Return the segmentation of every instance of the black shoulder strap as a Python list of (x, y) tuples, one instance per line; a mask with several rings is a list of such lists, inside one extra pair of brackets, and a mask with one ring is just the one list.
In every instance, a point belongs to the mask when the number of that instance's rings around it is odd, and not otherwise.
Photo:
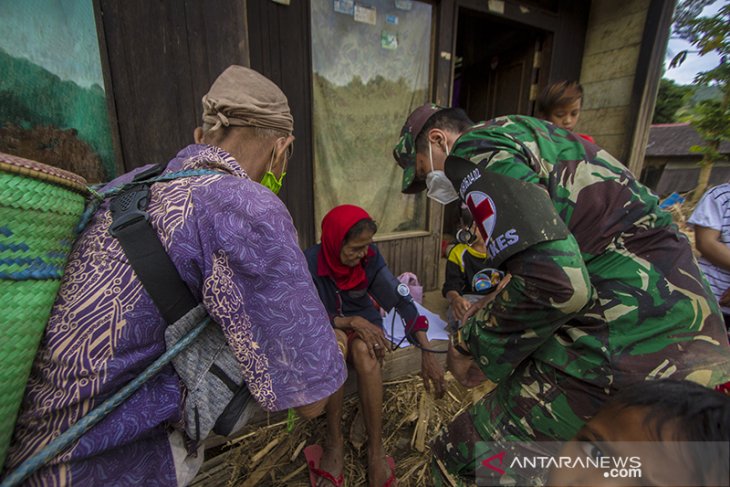
[(110, 208), (113, 220), (109, 230), (110, 234), (118, 239), (132, 267), (146, 290), (168, 324), (172, 324), (198, 304), (185, 282), (183, 281), (149, 221), (149, 215), (146, 210), (149, 202), (150, 183), (143, 181), (160, 174), (164, 170), (164, 166), (155, 166), (135, 176), (134, 181), (140, 181), (140, 184), (132, 187), (115, 196), (111, 201)]

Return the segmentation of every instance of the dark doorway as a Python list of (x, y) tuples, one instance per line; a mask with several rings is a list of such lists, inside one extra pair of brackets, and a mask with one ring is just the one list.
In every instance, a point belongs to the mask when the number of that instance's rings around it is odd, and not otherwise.
[[(475, 122), (510, 114), (520, 114), (535, 115), (535, 96), (547, 82), (549, 61), (548, 57), (552, 34), (542, 30), (482, 12), (462, 7), (458, 9), (456, 53), (452, 99), (452, 106), (463, 108)], [(458, 202), (445, 207), (444, 224), (444, 233), (454, 236), (458, 229), (460, 210)]]
[(458, 14), (455, 70), (454, 75), (453, 106), (463, 107), (474, 121), (484, 120), (507, 114), (534, 114), (534, 101), (541, 84), (547, 81), (547, 69), (540, 69), (549, 65), (546, 48), (552, 35), (545, 31), (489, 14), (461, 7)]

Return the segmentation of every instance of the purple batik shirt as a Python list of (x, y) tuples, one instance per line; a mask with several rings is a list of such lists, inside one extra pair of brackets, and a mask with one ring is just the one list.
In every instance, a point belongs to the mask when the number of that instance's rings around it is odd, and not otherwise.
[[(152, 185), (149, 209), (151, 222), (185, 282), (223, 330), (253, 396), (264, 410), (275, 411), (309, 404), (333, 394), (346, 379), (346, 369), (326, 313), (314, 287), (289, 214), (282, 202), (269, 190), (250, 180), (238, 163), (223, 150), (208, 145), (190, 145), (168, 164), (167, 172), (185, 169), (214, 169), (221, 174), (191, 177)], [(107, 200), (76, 242), (29, 380), (6, 468), (15, 467), (132, 379), (164, 351), (165, 322), (135, 276), (118, 242), (107, 233), (111, 220)], [(176, 477), (168, 436), (173, 427), (179, 428), (185, 391), (171, 365), (167, 366), (53, 462), (30, 479), (33, 485), (176, 485)], [(110, 187), (131, 180), (134, 174), (127, 174), (110, 183)]]

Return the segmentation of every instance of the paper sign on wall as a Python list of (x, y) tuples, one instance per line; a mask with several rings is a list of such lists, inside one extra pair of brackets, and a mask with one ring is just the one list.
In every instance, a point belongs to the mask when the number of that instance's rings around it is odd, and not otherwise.
[(505, 4), (504, 0), (488, 0), (488, 9), (492, 12), (500, 14), (504, 14)]
[(389, 24), (394, 25), (398, 25), (398, 20), (399, 22), (398, 16), (394, 15), (387, 15), (386, 18), (386, 23)]
[(365, 24), (375, 25), (376, 23), (377, 16), (375, 7), (367, 7), (362, 5), (356, 4), (354, 8), (354, 20), (358, 22), (367, 23)]
[(403, 10), (408, 11), (412, 10), (412, 0), (395, 0), (395, 7), (400, 10)]
[(334, 0), (334, 11), (340, 13), (350, 15), (354, 15), (354, 0)]
[(383, 30), (381, 33), (381, 47), (390, 50), (394, 50), (398, 48), (398, 43), (397, 34)]

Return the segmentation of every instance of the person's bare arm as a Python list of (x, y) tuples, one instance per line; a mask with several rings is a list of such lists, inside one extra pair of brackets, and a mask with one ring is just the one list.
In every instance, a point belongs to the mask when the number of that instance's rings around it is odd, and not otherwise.
[(421, 375), (424, 381), (424, 387), (427, 392), (433, 391), (434, 395), (437, 399), (443, 397), (445, 389), (444, 376), (444, 372), (443, 368), (437, 359), (435, 353), (427, 351), (432, 347), (425, 331), (417, 331), (414, 336), (421, 349)]
[(452, 307), (453, 312), (456, 319), (460, 321), (464, 320), (464, 316), (467, 311), (471, 305), (471, 303), (455, 290), (451, 290), (447, 292), (446, 297)]
[(336, 317), (333, 321), (335, 328), (344, 331), (353, 330), (357, 335), (367, 346), (371, 357), (373, 358), (382, 359), (386, 352), (390, 350), (390, 342), (388, 341), (382, 328), (370, 322), (365, 318), (355, 315), (356, 316)]
[(721, 234), (719, 230), (700, 226), (695, 226), (695, 232), (696, 246), (701, 255), (711, 263), (716, 266), (726, 271), (730, 271), (730, 248), (720, 240)]
[[(447, 357), (447, 368), (459, 383), (468, 388), (476, 387), (487, 379), (486, 377), (476, 364), (471, 356), (463, 354), (455, 349), (450, 342)], [(461, 347), (465, 350), (466, 343), (461, 343)]]

